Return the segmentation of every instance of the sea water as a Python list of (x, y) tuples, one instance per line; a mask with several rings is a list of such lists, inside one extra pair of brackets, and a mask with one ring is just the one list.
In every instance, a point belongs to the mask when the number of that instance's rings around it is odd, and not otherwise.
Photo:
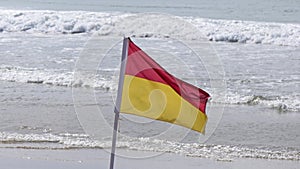
[(288, 0), (284, 1), (276, 0), (270, 0), (265, 2), (258, 0), (253, 0), (249, 1), (245, 0), (217, 0), (213, 1), (199, 0), (195, 1), (191, 0), (178, 0), (174, 1), (170, 0), (161, 1), (157, 0), (147, 1), (148, 0), (134, 1), (129, 1), (113, 0), (109, 1), (87, 0), (88, 1), (74, 0), (72, 2), (65, 0), (56, 0), (38, 1), (30, 0), (26, 1), (20, 0), (13, 0), (9, 1), (5, 1), (1, 2), (1, 8), (18, 9), (28, 9), (49, 10), (72, 11), (85, 11), (108, 12), (116, 11), (125, 12), (160, 12), (183, 16), (195, 16), (204, 18), (238, 20), (247, 20), (269, 22), (300, 22), (299, 18), (300, 12), (298, 0)]
[[(138, 3), (129, 1), (110, 1), (100, 2), (91, 0), (85, 1), (25, 1), (15, 0), (0, 2), (0, 97), (0, 148), (56, 149), (81, 148), (110, 148), (110, 131), (101, 138), (90, 136), (96, 133), (104, 133), (104, 125), (95, 120), (89, 123), (95, 133), (87, 132), (78, 113), (90, 112), (101, 113), (108, 126), (112, 126), (114, 101), (118, 83), (118, 75), (121, 47), (122, 33), (133, 35), (133, 40), (144, 50), (150, 52), (155, 59), (170, 72), (180, 78), (196, 85), (211, 93), (212, 97), (208, 104), (208, 119), (213, 113), (211, 107), (219, 107), (223, 115), (216, 129), (205, 142), (199, 140), (200, 134), (193, 132), (187, 132), (187, 137), (178, 138), (179, 133), (168, 133), (163, 137), (159, 137), (172, 125), (159, 122), (155, 122), (129, 116), (121, 115), (120, 124), (120, 137), (117, 144), (119, 148), (143, 151), (179, 153), (195, 157), (225, 159), (238, 158), (259, 158), (289, 160), (300, 160), (300, 113), (300, 68), (300, 39), (299, 2), (295, 0), (283, 1), (274, 0), (265, 2), (255, 1), (185, 1), (177, 0), (176, 2), (144, 1)], [(213, 91), (211, 78), (206, 71), (205, 63), (199, 62), (178, 39), (193, 43), (200, 41), (209, 43), (224, 69), (215, 68), (223, 73), (226, 86), (221, 98)], [(166, 16), (157, 12), (173, 14), (180, 20), (191, 24), (201, 32), (201, 36), (196, 35), (193, 31), (180, 33), (183, 29), (180, 23), (165, 20)], [(130, 27), (120, 33), (118, 24), (128, 17), (140, 17), (148, 19), (140, 20)], [(96, 70), (96, 72), (88, 71), (83, 78), (78, 78), (76, 73), (82, 61), (87, 61), (86, 69)], [(144, 31), (147, 21), (151, 19), (161, 21), (162, 27), (155, 25), (150, 33)], [(102, 60), (92, 60), (106, 51), (106, 58)], [(184, 59), (184, 65), (169, 56)], [(156, 12), (155, 16), (140, 14), (143, 12)], [(182, 132), (187, 129), (174, 127)], [(164, 48), (170, 56), (164, 55)]]

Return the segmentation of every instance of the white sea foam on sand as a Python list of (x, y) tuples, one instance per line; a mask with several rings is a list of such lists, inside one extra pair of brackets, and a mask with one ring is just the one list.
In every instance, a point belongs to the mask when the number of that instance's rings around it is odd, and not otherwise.
[[(117, 147), (121, 149), (144, 151), (160, 153), (167, 153), (181, 154), (186, 156), (195, 157), (208, 158), (218, 160), (226, 160), (240, 158), (268, 159), (283, 160), (288, 160), (299, 161), (300, 159), (299, 152), (295, 150), (282, 149), (275, 150), (264, 148), (250, 148), (242, 146), (220, 145), (208, 145), (196, 143), (183, 143), (147, 138), (135, 138), (125, 137), (118, 140)], [(90, 139), (87, 135), (81, 134), (62, 133), (58, 135), (50, 134), (23, 134), (0, 132), (0, 142), (7, 143), (1, 146), (8, 148), (31, 149), (57, 149), (92, 148), (109, 149), (111, 145), (110, 139), (99, 141)], [(41, 143), (53, 143), (47, 145)]]

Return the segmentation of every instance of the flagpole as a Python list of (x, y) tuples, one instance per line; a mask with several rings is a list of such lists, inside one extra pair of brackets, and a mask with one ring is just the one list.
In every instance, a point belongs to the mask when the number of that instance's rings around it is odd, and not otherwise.
[(120, 108), (122, 96), (122, 91), (124, 80), (124, 76), (126, 64), (128, 49), (128, 42), (129, 38), (124, 38), (123, 41), (123, 47), (122, 52), (121, 65), (119, 79), (118, 91), (117, 95), (116, 104), (114, 111), (115, 115), (114, 123), (114, 127), (112, 141), (111, 153), (110, 160), (110, 169), (113, 169), (114, 167), (115, 152), (116, 148), (116, 143), (119, 117), (120, 112)]

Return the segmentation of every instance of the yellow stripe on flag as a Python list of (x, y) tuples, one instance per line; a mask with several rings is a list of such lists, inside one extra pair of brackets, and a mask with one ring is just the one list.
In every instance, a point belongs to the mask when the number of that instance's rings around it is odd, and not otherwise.
[(204, 133), (206, 123), (207, 119), (207, 116), (179, 95), (168, 85), (158, 82), (153, 81), (138, 77), (129, 75), (125, 75), (122, 96), (122, 100), (120, 110), (123, 113), (132, 114), (149, 118), (157, 120), (165, 121), (171, 123), (179, 125)]

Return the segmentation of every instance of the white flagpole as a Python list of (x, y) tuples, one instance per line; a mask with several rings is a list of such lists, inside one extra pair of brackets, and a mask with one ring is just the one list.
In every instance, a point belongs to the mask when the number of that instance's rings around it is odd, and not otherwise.
[(129, 38), (124, 38), (123, 43), (122, 55), (120, 72), (119, 79), (118, 91), (117, 95), (116, 104), (114, 112), (115, 113), (114, 128), (113, 133), (112, 144), (110, 160), (110, 169), (112, 169), (114, 168), (114, 164), (115, 154), (116, 144), (118, 125), (119, 118), (120, 108), (122, 97), (122, 90), (124, 81), (124, 77), (126, 65), (127, 56), (128, 52), (128, 42)]

